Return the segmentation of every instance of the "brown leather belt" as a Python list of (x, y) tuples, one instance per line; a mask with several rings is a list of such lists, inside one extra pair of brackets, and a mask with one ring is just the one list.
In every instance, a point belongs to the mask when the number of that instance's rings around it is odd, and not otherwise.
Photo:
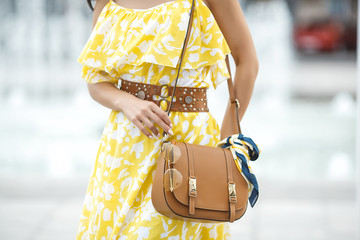
[[(158, 85), (142, 83), (134, 82), (121, 79), (121, 85), (120, 89), (129, 93), (141, 99), (151, 101), (155, 103), (159, 106), (165, 111), (166, 111), (171, 100), (171, 95), (174, 88), (173, 86), (165, 85)], [(209, 110), (207, 106), (207, 88), (181, 87), (177, 85), (175, 92), (173, 104), (170, 111), (191, 112), (208, 112)]]

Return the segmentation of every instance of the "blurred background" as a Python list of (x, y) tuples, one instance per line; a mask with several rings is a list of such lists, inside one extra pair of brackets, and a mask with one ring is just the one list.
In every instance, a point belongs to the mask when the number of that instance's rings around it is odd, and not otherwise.
[[(252, 240), (315, 240), (355, 239), (357, 229), (355, 192), (356, 188), (356, 158), (355, 154), (356, 104), (357, 0), (242, 0), (241, 3), (255, 43), (260, 63), (260, 69), (252, 99), (242, 122), (243, 133), (253, 138), (262, 150), (261, 157), (251, 165), (260, 184), (260, 198), (254, 209), (250, 208), (242, 219), (231, 225), (233, 239)], [(74, 239), (90, 173), (95, 157), (101, 134), (110, 111), (92, 100), (87, 91), (86, 82), (80, 78), (81, 65), (76, 60), (91, 31), (91, 12), (84, 0), (0, 0), (0, 240)], [(217, 90), (210, 93), (210, 109), (220, 126), (224, 112), (223, 104), (228, 95), (226, 81)]]

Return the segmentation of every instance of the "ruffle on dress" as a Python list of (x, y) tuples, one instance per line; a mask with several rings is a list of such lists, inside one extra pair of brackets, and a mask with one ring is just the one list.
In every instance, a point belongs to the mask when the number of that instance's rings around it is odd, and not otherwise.
[[(119, 70), (126, 64), (139, 66), (145, 63), (150, 63), (177, 68), (187, 29), (192, 0), (176, 0), (171, 2), (167, 2), (148, 9), (131, 9), (122, 7), (111, 1), (106, 5), (100, 14), (97, 22), (78, 60), (90, 72), (94, 69), (108, 73), (112, 77), (119, 77)], [(206, 66), (210, 66), (211, 72), (210, 76), (213, 83), (219, 83), (230, 77), (226, 65), (225, 56), (231, 52), (227, 43), (209, 8), (200, 0), (195, 0), (194, 19), (189, 40), (182, 64), (182, 69), (195, 69)]]

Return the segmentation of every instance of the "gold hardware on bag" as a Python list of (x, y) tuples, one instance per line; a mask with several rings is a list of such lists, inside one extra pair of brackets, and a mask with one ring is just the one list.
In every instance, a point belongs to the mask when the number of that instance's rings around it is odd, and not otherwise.
[(196, 178), (189, 177), (189, 196), (194, 197), (198, 196), (197, 195), (196, 184)]
[(228, 183), (229, 197), (229, 201), (235, 203), (237, 202), (236, 194), (235, 183)]
[(236, 107), (239, 109), (240, 108), (240, 104), (238, 100), (239, 99), (235, 99)]

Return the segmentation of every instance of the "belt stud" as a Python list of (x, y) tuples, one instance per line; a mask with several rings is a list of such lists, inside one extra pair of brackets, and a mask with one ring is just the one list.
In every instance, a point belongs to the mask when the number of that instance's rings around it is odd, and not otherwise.
[(192, 102), (192, 97), (191, 96), (187, 96), (185, 99), (185, 101), (188, 105), (189, 104)]
[(138, 91), (137, 93), (137, 97), (143, 100), (145, 99), (145, 95), (146, 96), (144, 91)]

